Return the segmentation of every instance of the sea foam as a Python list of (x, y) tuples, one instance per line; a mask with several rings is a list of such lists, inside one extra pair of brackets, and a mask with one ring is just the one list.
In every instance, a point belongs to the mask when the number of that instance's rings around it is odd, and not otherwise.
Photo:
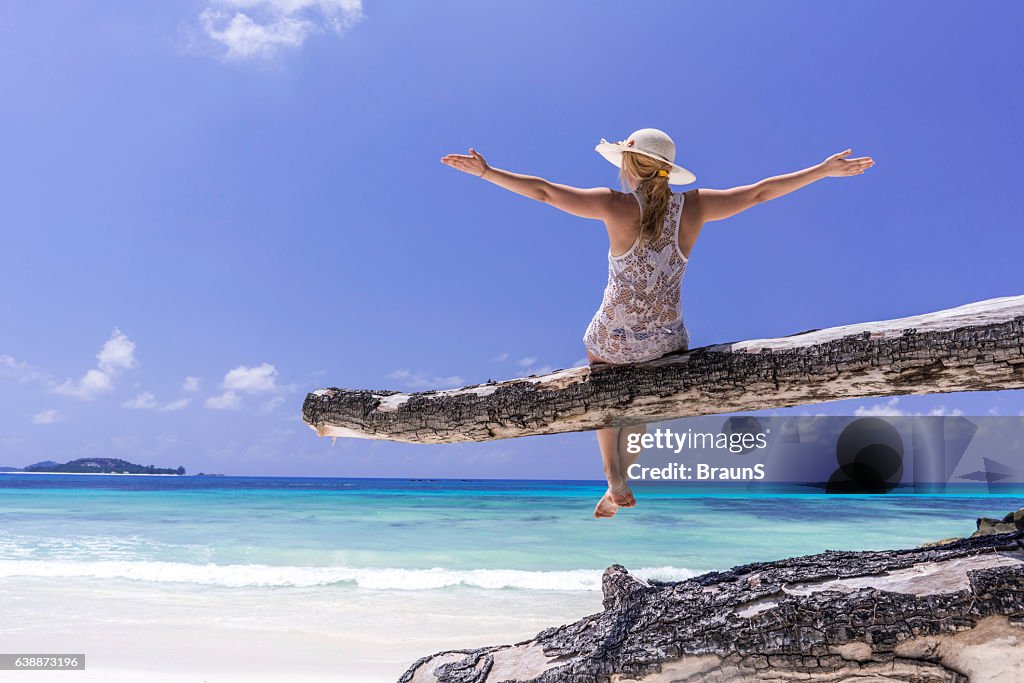
[[(601, 589), (602, 569), (588, 569), (537, 571), (506, 569), (449, 569), (359, 568), (339, 566), (278, 566), (254, 564), (196, 564), (154, 561), (94, 561), (0, 560), (0, 578), (19, 577), (103, 579), (119, 579), (163, 583), (178, 583), (235, 588), (252, 587), (305, 587), (350, 584), (366, 589), (385, 590), (428, 590), (460, 586), (487, 589), (509, 589), (575, 591), (596, 591)], [(694, 576), (690, 570), (672, 567), (631, 569), (633, 575), (645, 580), (679, 581)]]

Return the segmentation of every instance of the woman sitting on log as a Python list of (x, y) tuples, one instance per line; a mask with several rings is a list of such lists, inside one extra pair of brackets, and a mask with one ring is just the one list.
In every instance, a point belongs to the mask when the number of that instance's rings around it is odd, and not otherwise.
[[(582, 338), (590, 363), (628, 364), (642, 362), (687, 349), (690, 339), (681, 312), (681, 283), (692, 250), (704, 223), (735, 215), (761, 202), (779, 197), (822, 178), (858, 175), (874, 164), (870, 157), (847, 158), (851, 150), (835, 154), (813, 167), (726, 190), (696, 189), (675, 194), (668, 185), (684, 185), (696, 181), (693, 173), (674, 163), (676, 147), (672, 139), (660, 130), (647, 128), (636, 131), (625, 140), (611, 144), (603, 139), (595, 150), (620, 169), (620, 181), (628, 193), (602, 187), (582, 189), (491, 167), (472, 147), (469, 155), (448, 154), (440, 161), (517, 193), (551, 205), (575, 216), (603, 221), (609, 238), (608, 281), (602, 302)], [(596, 518), (612, 517), (619, 507), (632, 507), (636, 504), (625, 474), (639, 456), (626, 450), (628, 435), (647, 431), (645, 425), (596, 430), (608, 488), (593, 512)]]

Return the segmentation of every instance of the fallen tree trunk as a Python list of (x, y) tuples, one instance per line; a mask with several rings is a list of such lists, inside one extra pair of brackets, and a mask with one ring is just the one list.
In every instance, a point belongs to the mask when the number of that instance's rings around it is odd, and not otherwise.
[(983, 301), (924, 315), (808, 331), (780, 338), (751, 340), (707, 346), (632, 365), (599, 365), (561, 370), (548, 374), (447, 390), (409, 393), (331, 388), (309, 393), (303, 405), (303, 419), (321, 436), (352, 437), (423, 443), (477, 441), (613, 427), (692, 416), (778, 408), (851, 398), (1024, 388), (1024, 295)]
[(927, 548), (873, 552), (837, 552), (738, 567), (725, 572), (714, 572), (676, 583), (643, 583), (617, 564), (607, 569), (603, 577), (604, 611), (565, 626), (546, 629), (529, 640), (512, 645), (448, 651), (420, 659), (400, 678), (399, 683), (602, 683), (628, 680), (652, 683), (1019, 683), (1024, 680), (1024, 510), (1007, 516), (1009, 533), (958, 540)]

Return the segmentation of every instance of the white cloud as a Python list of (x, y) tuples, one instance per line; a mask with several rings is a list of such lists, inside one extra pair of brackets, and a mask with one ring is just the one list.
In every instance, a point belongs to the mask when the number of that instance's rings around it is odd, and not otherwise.
[(899, 402), (899, 397), (894, 397), (882, 404), (877, 404), (869, 406), (858, 406), (853, 413), (854, 416), (898, 416), (906, 414), (895, 405)]
[(57, 409), (48, 409), (34, 415), (32, 420), (33, 424), (44, 425), (55, 423), (61, 419), (61, 415)]
[(137, 367), (137, 362), (134, 356), (135, 344), (116, 327), (111, 336), (103, 345), (97, 355), (98, 368), (88, 370), (83, 377), (76, 381), (68, 379), (52, 388), (56, 393), (86, 400), (91, 400), (102, 394), (112, 391), (114, 387), (113, 378), (120, 371)]
[(160, 407), (160, 410), (165, 412), (176, 411), (183, 409), (189, 405), (192, 400), (189, 398), (184, 398), (170, 402)]
[(207, 398), (205, 403), (208, 408), (220, 410), (236, 409), (240, 407), (240, 397), (233, 391), (228, 390), (222, 394)]
[[(223, 393), (209, 397), (205, 402), (206, 406), (213, 409), (235, 409), (241, 407), (242, 394), (264, 394), (268, 393), (279, 394), (297, 390), (297, 385), (287, 385), (283, 386), (277, 383), (278, 377), (278, 371), (274, 365), (267, 363), (263, 363), (258, 366), (239, 366), (227, 372), (222, 383)], [(270, 403), (276, 404), (276, 399), (272, 398), (263, 404), (264, 408)]]
[(388, 375), (389, 378), (395, 379), (403, 382), (406, 387), (411, 388), (427, 388), (436, 389), (460, 387), (465, 385), (465, 380), (459, 376), (431, 376), (420, 371), (412, 372), (408, 370), (401, 369), (393, 372)]
[(261, 408), (262, 412), (266, 413), (270, 413), (274, 411), (277, 407), (283, 403), (285, 399), (281, 396), (277, 396), (269, 400), (262, 404)]
[(112, 391), (114, 387), (111, 377), (101, 370), (91, 369), (77, 382), (69, 379), (53, 388), (56, 393), (86, 400), (91, 400), (102, 394)]
[(146, 391), (141, 393), (134, 398), (124, 402), (123, 407), (132, 409), (149, 410), (156, 410), (167, 412), (180, 410), (188, 406), (191, 402), (191, 398), (184, 398), (161, 405), (156, 396), (152, 392)]
[(964, 414), (962, 410), (958, 408), (948, 409), (943, 405), (941, 405), (924, 414), (926, 415), (933, 416), (963, 416)]
[(961, 416), (965, 413), (959, 408), (947, 409), (943, 404), (934, 408), (926, 413), (917, 413), (906, 411), (896, 406), (900, 399), (899, 397), (892, 397), (883, 404), (878, 404), (871, 406), (860, 406), (853, 412), (854, 416), (920, 416), (924, 415), (931, 416)]
[(200, 390), (201, 378), (193, 376), (187, 376), (182, 384), (182, 390), (186, 392), (196, 392)]
[(135, 344), (117, 328), (115, 328), (110, 339), (105, 343), (97, 355), (99, 369), (111, 376), (121, 370), (130, 369), (138, 365), (134, 356)]
[(19, 383), (24, 383), (32, 381), (38, 381), (52, 386), (54, 383), (52, 377), (31, 366), (26, 361), (20, 361), (13, 357), (7, 354), (0, 354), (0, 377), (12, 377), (17, 379)]
[(492, 357), (492, 361), (499, 362), (507, 360), (510, 356), (510, 353), (504, 352)]
[(148, 391), (139, 394), (134, 398), (124, 402), (123, 407), (134, 409), (155, 409), (158, 405), (155, 395)]
[(520, 372), (522, 376), (547, 374), (557, 369), (549, 364), (537, 365), (538, 356), (527, 356), (516, 360), (516, 364), (522, 369)]
[(223, 389), (230, 391), (239, 391), (249, 393), (259, 393), (277, 390), (276, 384), (277, 370), (272, 364), (264, 363), (259, 366), (250, 367), (246, 366), (239, 366), (229, 371), (225, 376), (223, 383)]
[(221, 58), (227, 61), (240, 61), (271, 58), (283, 49), (301, 47), (310, 35), (330, 31), (339, 35), (363, 18), (361, 0), (210, 0), (208, 6), (200, 12), (198, 18), (201, 29), (205, 36), (222, 50)]

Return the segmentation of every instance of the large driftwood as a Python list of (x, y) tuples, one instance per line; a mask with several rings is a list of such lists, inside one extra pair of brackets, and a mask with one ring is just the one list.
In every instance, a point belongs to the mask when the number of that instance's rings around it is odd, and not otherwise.
[(302, 417), (319, 435), (430, 443), (477, 441), (622, 426), (692, 416), (785, 407), (850, 398), (1024, 388), (1024, 295), (992, 299), (924, 315), (808, 331), (784, 337), (712, 345), (634, 365), (600, 365), (559, 370), (550, 374), (439, 391), (404, 393), (382, 390), (321, 389), (306, 396)]
[(1020, 683), (1024, 680), (1024, 510), (1007, 516), (1009, 533), (959, 540), (928, 548), (874, 552), (828, 552), (813, 556), (743, 566), (677, 583), (643, 583), (615, 564), (603, 574), (604, 611), (569, 625), (543, 630), (533, 638), (513, 645), (447, 651), (418, 660), (400, 679), (399, 683), (609, 683), (624, 681), (656, 683)]

